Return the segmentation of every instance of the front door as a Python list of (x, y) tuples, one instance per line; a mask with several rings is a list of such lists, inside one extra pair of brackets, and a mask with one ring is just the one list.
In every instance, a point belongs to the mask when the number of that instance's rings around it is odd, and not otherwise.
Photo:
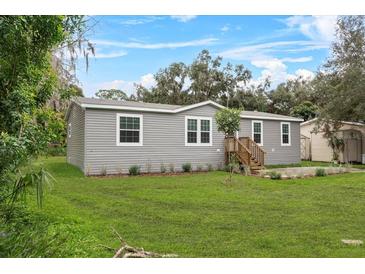
[(346, 151), (344, 151), (347, 157), (347, 162), (360, 162), (361, 160), (361, 150), (360, 152), (361, 146), (361, 140), (355, 139), (347, 139), (345, 150)]

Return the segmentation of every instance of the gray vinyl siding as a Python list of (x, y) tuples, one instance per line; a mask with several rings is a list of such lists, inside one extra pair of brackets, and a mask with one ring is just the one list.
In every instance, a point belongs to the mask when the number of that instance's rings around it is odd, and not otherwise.
[(85, 112), (78, 104), (73, 104), (67, 123), (67, 131), (68, 129), (68, 124), (71, 123), (71, 137), (69, 137), (69, 132), (67, 132), (67, 162), (74, 165), (78, 167), (82, 170), (84, 170), (84, 151), (85, 141), (84, 143), (85, 135)]
[[(263, 122), (263, 144), (262, 148), (266, 151), (265, 160), (265, 165), (280, 164), (285, 164), (296, 163), (300, 162), (300, 123), (291, 121), (290, 123), (291, 139), (291, 146), (281, 146), (281, 122), (284, 121), (276, 120), (265, 120), (253, 119), (255, 120)], [(239, 136), (248, 136), (252, 138), (252, 119), (241, 119), (241, 122)]]
[[(224, 135), (218, 132), (214, 118), (217, 108), (210, 105), (206, 105), (201, 107), (175, 114), (170, 114), (146, 112), (122, 111), (112, 110), (86, 109), (85, 124), (86, 135), (85, 142), (85, 174), (90, 175), (101, 174), (104, 168), (108, 174), (123, 173), (127, 173), (130, 166), (135, 165), (139, 165), (142, 172), (146, 172), (149, 164), (152, 172), (159, 172), (162, 164), (169, 170), (169, 165), (173, 164), (176, 171), (181, 171), (182, 164), (189, 162), (195, 170), (199, 164), (206, 168), (208, 163), (215, 168), (223, 163), (224, 159)], [(143, 115), (143, 146), (117, 146), (116, 141), (117, 113), (126, 113)], [(185, 116), (203, 116), (212, 118), (212, 146), (185, 146)]]

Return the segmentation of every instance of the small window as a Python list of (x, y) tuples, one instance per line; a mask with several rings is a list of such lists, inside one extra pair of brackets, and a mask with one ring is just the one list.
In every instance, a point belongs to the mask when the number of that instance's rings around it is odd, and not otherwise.
[(201, 120), (201, 143), (210, 143), (210, 120)]
[(117, 135), (117, 145), (142, 145), (142, 115), (122, 114), (117, 114), (117, 126), (118, 130)]
[(185, 145), (188, 146), (198, 145), (199, 146), (208, 146), (212, 145), (212, 138), (211, 133), (212, 119), (207, 117), (197, 117), (187, 116), (185, 117), (186, 127), (186, 132), (185, 130), (186, 138)]
[(188, 119), (188, 125), (187, 138), (187, 142), (190, 143), (197, 143), (197, 119)]
[(71, 138), (72, 131), (71, 124), (70, 122), (68, 125), (68, 137)]
[(291, 145), (290, 130), (290, 123), (286, 122), (282, 122), (281, 125), (281, 145), (284, 146), (289, 146)]
[(254, 141), (255, 142), (260, 145), (263, 145), (263, 122), (261, 121), (252, 121), (252, 138)]

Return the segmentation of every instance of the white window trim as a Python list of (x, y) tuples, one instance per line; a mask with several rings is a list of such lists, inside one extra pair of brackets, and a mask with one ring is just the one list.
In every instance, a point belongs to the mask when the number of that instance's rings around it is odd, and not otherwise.
[[(116, 130), (117, 128), (116, 135), (116, 145), (119, 146), (143, 146), (143, 115), (138, 114), (122, 113), (117, 113), (116, 116)], [(120, 117), (133, 117), (140, 118), (140, 126), (139, 133), (140, 131), (139, 141), (138, 143), (132, 142), (125, 142), (121, 143), (120, 140)]]
[(71, 138), (72, 134), (72, 125), (70, 122), (68, 125), (68, 138)]
[(254, 123), (260, 123), (261, 125), (261, 143), (256, 143), (260, 146), (263, 146), (263, 136), (264, 138), (263, 131), (263, 121), (261, 120), (252, 120), (252, 124), (251, 122), (252, 127), (251, 132), (252, 130), (252, 135), (251, 137), (254, 142)]
[[(212, 129), (213, 126), (211, 117), (195, 116), (185, 116), (185, 146), (212, 146), (213, 142), (213, 138)], [(197, 121), (197, 143), (188, 143), (187, 133), (188, 131), (188, 119), (196, 119)], [(210, 122), (210, 130), (209, 132), (210, 136), (209, 143), (201, 143), (201, 120), (209, 120)]]
[[(282, 122), (280, 123), (281, 133), (280, 137), (281, 139), (281, 146), (291, 146), (291, 127), (290, 122)], [(288, 144), (284, 144), (283, 141), (283, 125), (286, 124), (288, 125), (288, 138), (289, 142)]]

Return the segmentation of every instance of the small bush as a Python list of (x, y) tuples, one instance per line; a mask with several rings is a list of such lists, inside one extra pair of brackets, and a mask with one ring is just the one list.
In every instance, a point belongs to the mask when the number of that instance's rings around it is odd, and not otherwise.
[(137, 165), (133, 165), (129, 167), (129, 175), (134, 176), (141, 174), (140, 173), (140, 167)]
[(280, 180), (281, 178), (281, 173), (275, 171), (271, 171), (269, 175), (271, 179), (276, 180)]
[(315, 171), (315, 176), (322, 177), (326, 176), (327, 175), (325, 169), (321, 168), (317, 168)]
[(66, 148), (62, 146), (49, 146), (46, 151), (45, 154), (47, 156), (66, 156)]
[(169, 169), (170, 173), (174, 173), (175, 171), (175, 167), (173, 163), (170, 163), (169, 165)]
[(164, 164), (162, 162), (160, 166), (160, 171), (161, 173), (165, 173), (166, 172), (166, 168)]
[(226, 170), (224, 168), (223, 162), (222, 164), (221, 162), (217, 164), (217, 170), (222, 171)]
[(191, 167), (192, 169), (191, 164), (192, 163), (184, 163), (182, 166), (183, 173), (184, 172), (191, 172)]
[(212, 171), (213, 169), (213, 165), (209, 163), (207, 163), (207, 169), (208, 171)]
[(197, 171), (201, 172), (203, 170), (203, 166), (201, 165), (197, 165)]

